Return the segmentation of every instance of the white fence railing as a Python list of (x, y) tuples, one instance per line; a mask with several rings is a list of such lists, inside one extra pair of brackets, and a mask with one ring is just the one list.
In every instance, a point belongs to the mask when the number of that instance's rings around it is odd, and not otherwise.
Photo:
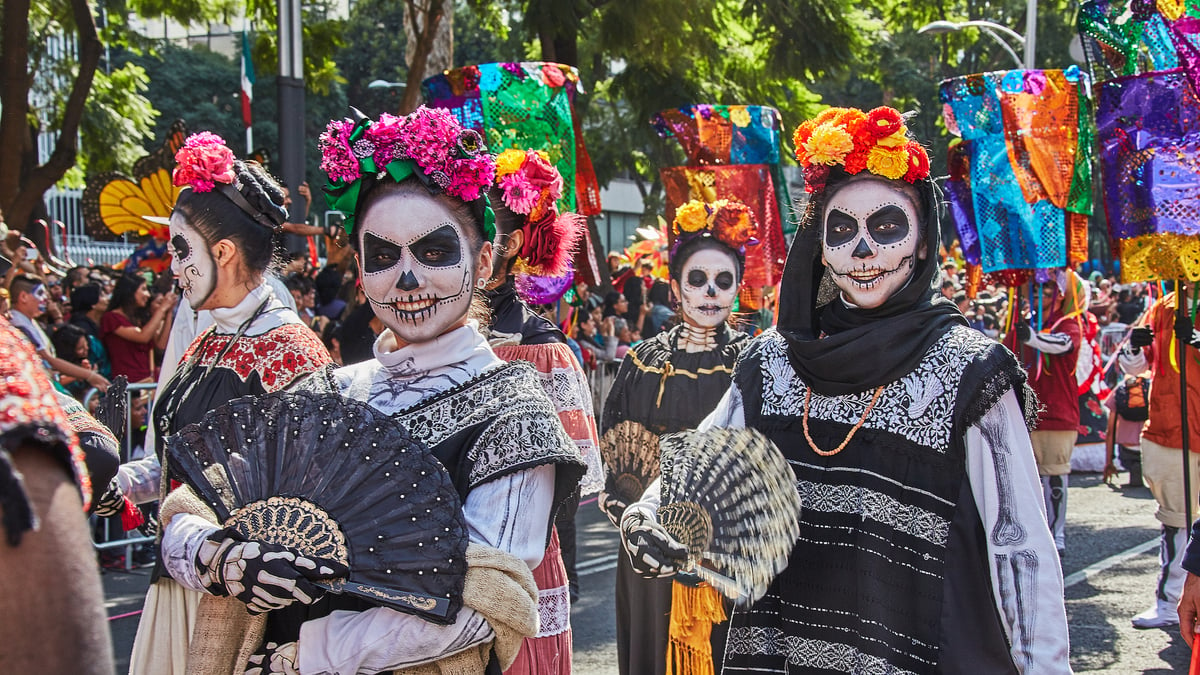
[(124, 241), (103, 242), (94, 240), (87, 233), (81, 207), (82, 190), (51, 188), (44, 196), (46, 207), (53, 221), (49, 235), (53, 241), (59, 257), (69, 263), (84, 265), (114, 265), (126, 259), (136, 248), (135, 244)]

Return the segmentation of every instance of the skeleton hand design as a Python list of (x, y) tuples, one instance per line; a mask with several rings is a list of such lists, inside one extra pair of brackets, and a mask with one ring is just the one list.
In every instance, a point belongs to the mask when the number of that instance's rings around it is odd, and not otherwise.
[(118, 515), (124, 510), (126, 501), (125, 497), (116, 480), (113, 478), (104, 494), (95, 502), (93, 510), (94, 515), (101, 517), (110, 517)]
[(683, 545), (673, 539), (645, 510), (638, 508), (627, 509), (621, 521), (622, 544), (634, 570), (644, 578), (657, 578), (673, 576), (687, 559), (688, 551)]
[(137, 528), (139, 532), (148, 537), (157, 537), (159, 530), (160, 524), (156, 510), (151, 512), (145, 515), (145, 522)]
[(1174, 329), (1175, 335), (1177, 340), (1190, 346), (1200, 348), (1200, 331), (1195, 328), (1191, 319), (1186, 316), (1181, 316), (1177, 315), (1175, 320)]
[(1022, 321), (1016, 324), (1016, 334), (1019, 342), (1024, 343), (1028, 341), (1032, 336), (1032, 327), (1026, 322)]
[(272, 674), (289, 675), (299, 675), (300, 672), (296, 665), (298, 654), (297, 642), (279, 643), (267, 642), (254, 655), (249, 658), (245, 675), (268, 675)]
[(601, 491), (598, 500), (601, 509), (615, 527), (620, 527), (622, 516), (627, 506), (624, 502), (612, 496), (607, 491)]
[(234, 530), (227, 528), (210, 534), (197, 551), (195, 562), (200, 579), (209, 593), (220, 596), (233, 596), (245, 603), (250, 614), (260, 614), (296, 603), (313, 604), (326, 592), (312, 582), (316, 580), (348, 576), (349, 570), (345, 565), (329, 559), (307, 557), (285, 546), (247, 540)]

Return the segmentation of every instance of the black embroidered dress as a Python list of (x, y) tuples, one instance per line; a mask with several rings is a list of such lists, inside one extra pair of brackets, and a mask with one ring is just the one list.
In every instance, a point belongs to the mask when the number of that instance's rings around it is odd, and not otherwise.
[[(748, 337), (723, 324), (716, 331), (717, 348), (704, 352), (687, 352), (678, 346), (682, 325), (633, 346), (623, 360), (604, 407), (601, 435), (623, 421), (633, 420), (658, 435), (694, 428), (714, 409), (729, 386), (734, 364)], [(673, 579), (643, 579), (633, 571), (625, 555), (619, 552), (616, 589), (618, 665), (622, 675), (662, 674), (665, 670)]]

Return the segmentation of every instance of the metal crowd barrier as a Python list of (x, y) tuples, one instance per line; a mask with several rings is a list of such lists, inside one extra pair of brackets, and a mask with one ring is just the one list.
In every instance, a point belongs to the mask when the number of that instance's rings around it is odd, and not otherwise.
[[(97, 552), (114, 549), (124, 548), (124, 565), (126, 572), (133, 569), (132, 555), (134, 546), (156, 541), (154, 536), (137, 536), (113, 540), (114, 520), (117, 524), (116, 529), (118, 534), (124, 536), (126, 533), (119, 523), (119, 517), (101, 518), (93, 515), (90, 519), (91, 531), (94, 537), (97, 523), (103, 523), (103, 541), (93, 541), (93, 547)], [(125, 393), (126, 405), (125, 433), (119, 446), (120, 462), (124, 463), (130, 461), (132, 426), (132, 404), (133, 392), (156, 391), (157, 383), (134, 383), (128, 385)], [(97, 389), (90, 389), (83, 398), (84, 409), (89, 409), (89, 405), (100, 393)], [(97, 499), (108, 486), (93, 486), (97, 491)], [(151, 447), (147, 452), (154, 452)]]

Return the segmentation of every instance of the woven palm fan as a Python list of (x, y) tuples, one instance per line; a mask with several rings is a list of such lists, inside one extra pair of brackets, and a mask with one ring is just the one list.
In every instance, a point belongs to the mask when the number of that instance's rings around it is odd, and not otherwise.
[(218, 408), (166, 441), (171, 468), (211, 506), (221, 522), (251, 539), (289, 546), (310, 555), (334, 559), (350, 567), (349, 578), (322, 584), (325, 588), (448, 625), (461, 607), (466, 568), (467, 529), (459, 497), (447, 472), (431, 452), (413, 439), (399, 423), (365, 404), (328, 394), (277, 393), (259, 397), (242, 397)]
[(798, 535), (801, 504), (793, 471), (773, 443), (760, 432), (750, 429), (716, 429), (672, 434), (662, 437), (662, 463), (661, 502), (657, 518), (669, 534), (690, 550), (685, 570), (696, 574), (736, 604), (745, 608), (762, 597), (770, 583), (785, 567)]
[(649, 484), (659, 476), (659, 437), (636, 421), (626, 420), (609, 429), (600, 440), (601, 454), (608, 471), (606, 490), (609, 495), (627, 505), (638, 501)]

